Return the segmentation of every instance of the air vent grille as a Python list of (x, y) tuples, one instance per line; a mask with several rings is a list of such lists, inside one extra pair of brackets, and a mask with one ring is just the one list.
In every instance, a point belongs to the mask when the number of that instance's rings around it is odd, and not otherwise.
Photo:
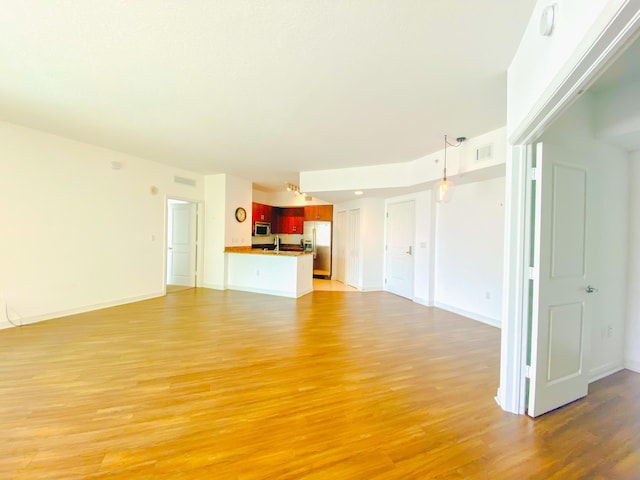
[(493, 145), (491, 144), (489, 145), (488, 145), (477, 148), (476, 153), (476, 160), (479, 161), (489, 159), (493, 157)]
[(174, 182), (177, 183), (191, 186), (195, 187), (197, 183), (195, 179), (192, 179), (184, 177), (178, 176), (174, 176)]

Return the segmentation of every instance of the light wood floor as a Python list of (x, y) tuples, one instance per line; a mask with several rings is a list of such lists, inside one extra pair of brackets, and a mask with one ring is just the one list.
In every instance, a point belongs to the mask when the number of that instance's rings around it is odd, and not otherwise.
[(297, 300), (239, 292), (193, 289), (142, 302), (0, 331), (0, 479), (240, 479), (625, 479), (640, 478), (640, 375), (624, 371), (592, 385), (588, 398), (535, 420), (502, 412), (493, 400), (498, 382), (500, 333), (495, 328), (436, 309), (427, 308), (387, 293), (314, 292)]
[(352, 287), (340, 282), (333, 280), (314, 278), (313, 281), (313, 291), (337, 291), (354, 292), (358, 292), (357, 288)]
[(182, 291), (187, 290), (194, 288), (194, 287), (189, 286), (177, 285), (166, 284), (166, 293), (168, 294)]

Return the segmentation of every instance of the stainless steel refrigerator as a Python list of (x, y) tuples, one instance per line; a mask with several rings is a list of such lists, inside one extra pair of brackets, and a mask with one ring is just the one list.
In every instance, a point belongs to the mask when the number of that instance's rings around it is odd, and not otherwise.
[(313, 272), (313, 277), (331, 278), (331, 261), (332, 251), (331, 247), (332, 239), (332, 222), (328, 221), (304, 221), (303, 235), (304, 247), (305, 251), (310, 251), (314, 253)]

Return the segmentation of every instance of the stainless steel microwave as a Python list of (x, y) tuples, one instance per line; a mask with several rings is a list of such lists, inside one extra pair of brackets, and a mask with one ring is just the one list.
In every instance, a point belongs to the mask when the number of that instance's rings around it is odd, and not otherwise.
[(266, 222), (255, 222), (254, 231), (254, 235), (257, 236), (268, 236), (271, 234), (270, 223)]

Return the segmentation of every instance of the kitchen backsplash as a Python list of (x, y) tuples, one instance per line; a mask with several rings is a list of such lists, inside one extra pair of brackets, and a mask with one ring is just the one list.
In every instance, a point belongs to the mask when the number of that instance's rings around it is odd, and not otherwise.
[[(300, 245), (304, 235), (298, 234), (278, 234), (279, 239), (281, 244), (293, 244)], [(275, 235), (266, 236), (252, 237), (252, 245), (259, 244), (270, 244), (274, 242)]]

